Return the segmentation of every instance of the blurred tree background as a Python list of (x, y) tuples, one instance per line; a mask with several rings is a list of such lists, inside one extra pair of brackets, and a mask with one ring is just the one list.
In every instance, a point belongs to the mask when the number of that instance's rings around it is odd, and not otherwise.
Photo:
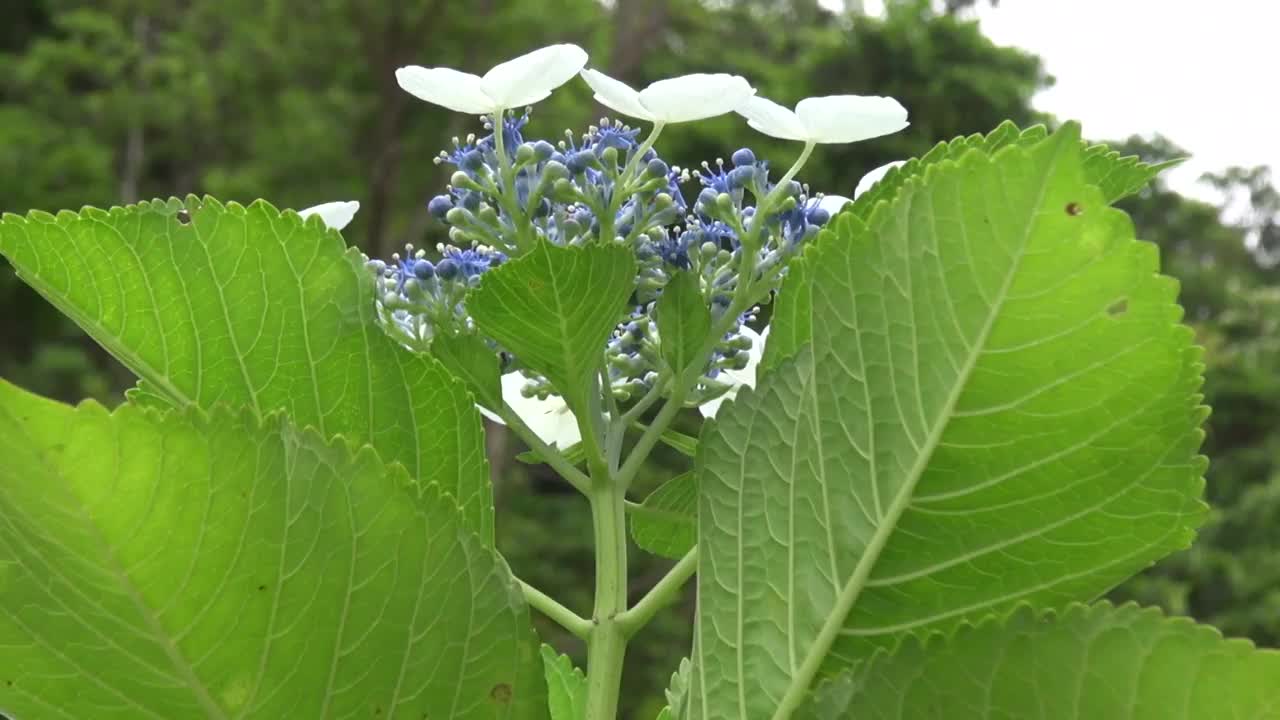
[[(445, 65), (479, 72), (509, 57), (552, 42), (575, 42), (590, 51), (593, 65), (636, 85), (686, 72), (723, 71), (742, 73), (766, 96), (788, 105), (808, 95), (848, 93), (894, 95), (911, 111), (909, 130), (871, 143), (823, 147), (802, 173), (815, 190), (849, 195), (862, 173), (885, 162), (921, 154), (937, 141), (992, 129), (1004, 118), (1025, 125), (1053, 121), (1031, 109), (1033, 94), (1051, 81), (1034, 55), (992, 44), (965, 12), (975, 0), (897, 0), (880, 19), (862, 16), (854, 0), (839, 14), (814, 0), (429, 0), (373, 3), (349, 0), (9, 0), (0, 29), (0, 212), (124, 204), (145, 198), (195, 193), (244, 202), (263, 196), (280, 207), (298, 208), (332, 200), (358, 199), (363, 209), (344, 235), (372, 256), (386, 256), (407, 242), (432, 244), (443, 234), (425, 212), (425, 200), (442, 189), (448, 173), (430, 161), (450, 137), (480, 130), (477, 122), (418, 101), (397, 88), (393, 70), (404, 64)], [(1181, 279), (1187, 315), (1206, 349), (1209, 475), (1207, 492), (1216, 512), (1196, 545), (1115, 591), (1115, 597), (1151, 601), (1270, 645), (1280, 645), (1280, 284), (1271, 265), (1280, 257), (1280, 198), (1264, 168), (1228, 168), (1209, 179), (1236, 200), (1229, 223), (1219, 208), (1174, 193), (1158, 183), (1125, 203), (1141, 237), (1161, 245), (1166, 271)], [(514, 462), (518, 449), (499, 430), (492, 438), (500, 544), (518, 574), (564, 598), (577, 611), (588, 610), (590, 524), (585, 504), (543, 468)], [(33, 390), (71, 401), (87, 396), (117, 403), (131, 377), (6, 269), (0, 271), (0, 374)], [(631, 647), (625, 695), (631, 718), (654, 717), (670, 672), (688, 648), (692, 605), (686, 600)], [(692, 167), (748, 145), (775, 164), (788, 165), (798, 148), (756, 134), (736, 117), (668, 128), (658, 148), (669, 162)], [(537, 107), (527, 134), (556, 140), (567, 127), (580, 132), (601, 114), (583, 83), (573, 82)], [(675, 452), (657, 456), (637, 488), (638, 497), (687, 466)], [(633, 593), (640, 596), (670, 564), (634, 550)], [(1121, 149), (1153, 160), (1180, 157), (1184, 152), (1157, 137), (1120, 142)], [(583, 661), (583, 648), (545, 622), (544, 638)], [(697, 417), (690, 416), (684, 430), (697, 433)]]

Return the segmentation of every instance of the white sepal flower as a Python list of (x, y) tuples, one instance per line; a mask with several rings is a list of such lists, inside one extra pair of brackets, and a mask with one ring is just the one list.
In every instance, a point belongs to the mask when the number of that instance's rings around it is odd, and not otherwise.
[(649, 122), (666, 124), (694, 121), (722, 115), (733, 111), (754, 94), (755, 90), (746, 79), (738, 75), (720, 74), (693, 74), (657, 81), (640, 91), (635, 90), (626, 84), (593, 69), (581, 70), (581, 75), (594, 92), (595, 99), (618, 113)]
[(747, 119), (750, 126), (765, 134), (782, 139), (821, 144), (855, 142), (894, 133), (908, 126), (906, 109), (894, 98), (872, 96), (837, 95), (807, 98), (800, 101), (793, 112), (759, 95), (748, 98), (735, 110)]
[(827, 194), (821, 197), (817, 203), (816, 207), (827, 212), (829, 216), (834, 216), (846, 205), (852, 201), (851, 199), (843, 196)]
[(298, 215), (305, 219), (313, 215), (318, 215), (327, 227), (337, 230), (342, 230), (352, 221), (361, 204), (356, 201), (337, 201), (314, 206), (298, 211)]
[[(544, 400), (533, 397), (524, 397), (521, 391), (528, 381), (518, 370), (504, 374), (501, 378), (502, 397), (504, 401), (538, 438), (544, 442), (563, 450), (579, 442), (581, 437), (576, 418), (561, 396), (551, 395)], [(477, 405), (477, 409), (487, 418), (499, 424), (506, 424), (496, 413)]]
[(741, 334), (752, 339), (752, 346), (748, 353), (748, 363), (742, 370), (728, 369), (721, 371), (721, 375), (731, 384), (730, 388), (724, 393), (700, 405), (699, 410), (705, 418), (714, 418), (723, 403), (736, 397), (739, 389), (744, 385), (753, 389), (756, 384), (758, 367), (764, 353), (764, 348), (771, 328), (766, 327), (763, 333), (758, 334), (750, 328), (744, 325), (741, 329)]
[(869, 190), (884, 177), (891, 170), (904, 164), (906, 161), (894, 161), (871, 170), (862, 177), (856, 187), (854, 197), (856, 198)]
[(544, 99), (579, 72), (587, 62), (587, 53), (574, 44), (558, 44), (539, 49), (495, 66), (482, 77), (448, 68), (402, 67), (396, 71), (397, 81), (403, 89), (421, 99), (455, 111), (473, 114), (491, 114), (505, 109), (522, 107)]

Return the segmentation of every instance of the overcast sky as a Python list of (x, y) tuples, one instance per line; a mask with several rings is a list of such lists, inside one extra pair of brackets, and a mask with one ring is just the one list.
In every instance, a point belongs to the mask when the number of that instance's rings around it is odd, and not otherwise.
[[(1234, 165), (1280, 167), (1280, 2), (1274, 0), (1001, 0), (995, 9), (984, 4), (977, 12), (983, 31), (998, 44), (1022, 47), (1040, 56), (1057, 83), (1036, 97), (1035, 106), (1062, 119), (1080, 119), (1087, 137), (1119, 140), (1133, 134), (1161, 133), (1191, 153), (1192, 160), (1169, 174), (1169, 183), (1182, 192), (1212, 199), (1213, 192), (1196, 181), (1202, 172)], [(884, 4), (877, 0), (863, 2), (868, 12), (877, 12)]]

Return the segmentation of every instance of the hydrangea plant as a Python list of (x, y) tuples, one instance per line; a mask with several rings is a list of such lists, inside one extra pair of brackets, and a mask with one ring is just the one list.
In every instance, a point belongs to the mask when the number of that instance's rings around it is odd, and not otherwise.
[[(197, 198), (2, 219), (0, 250), (21, 276), (140, 377), (121, 407), (67, 406), (0, 384), (0, 709), (13, 718), (513, 718), (611, 720), (630, 703), (618, 694), (627, 644), (691, 582), (698, 596), (692, 648), (673, 670), (664, 718), (1280, 718), (1280, 655), (1153, 611), (1097, 602), (1111, 586), (1190, 542), (1204, 516), (1200, 353), (1176, 303), (1176, 286), (1114, 203), (1162, 169), (1081, 142), (1078, 126), (1013, 128), (941, 143), (925, 156), (870, 171), (848, 199), (797, 180), (817, 145), (871, 140), (907, 127), (907, 111), (890, 97), (805, 98), (792, 111), (759, 96), (742, 76), (690, 74), (636, 90), (587, 66), (582, 49), (558, 44), (498, 65), (481, 77), (446, 68), (402, 67), (396, 79), (417, 98), (481, 118), (479, 127), (438, 156), (453, 176), (426, 208), (448, 228), (448, 242), (372, 260), (346, 247), (340, 233), (359, 209), (353, 201), (296, 211)], [(594, 607), (580, 613), (514, 576), (494, 546), (494, 512), (481, 417), (505, 425), (588, 500), (596, 551)], [(798, 159), (781, 174), (747, 147), (690, 168), (660, 156), (663, 127), (737, 112), (761, 133), (799, 143)], [(532, 138), (531, 106), (579, 75), (618, 117), (554, 141)], [(690, 469), (643, 499), (628, 491), (659, 442), (688, 454)], [(675, 562), (668, 575), (629, 602), (628, 539)], [(531, 608), (586, 643), (585, 673), (535, 637)], [(706, 419), (697, 438), (674, 432), (673, 419), (696, 408)]]

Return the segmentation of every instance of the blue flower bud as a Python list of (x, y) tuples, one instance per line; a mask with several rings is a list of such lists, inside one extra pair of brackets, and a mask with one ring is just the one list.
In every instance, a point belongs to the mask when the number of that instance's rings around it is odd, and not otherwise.
[(572, 173), (576, 175), (583, 173), (588, 167), (597, 167), (599, 162), (595, 155), (589, 151), (578, 151), (571, 156), (568, 161), (567, 166)]
[(472, 150), (464, 153), (460, 161), (460, 166), (467, 170), (476, 171), (484, 166), (484, 155), (478, 150)]
[(556, 153), (555, 147), (550, 143), (544, 140), (539, 140), (533, 144), (533, 150), (537, 159), (544, 162), (553, 158)]
[(459, 275), (460, 270), (457, 264), (452, 259), (445, 258), (438, 263), (435, 268), (436, 273), (443, 279), (447, 280), (451, 280), (455, 278)]
[(428, 203), (427, 208), (430, 215), (440, 220), (444, 220), (446, 215), (453, 207), (453, 201), (449, 196), (443, 195), (439, 195), (432, 198)]
[(728, 180), (731, 188), (736, 189), (745, 187), (750, 184), (755, 173), (754, 166), (747, 166), (745, 167), (736, 167), (728, 173)]
[(824, 209), (819, 207), (815, 207), (808, 212), (807, 217), (808, 222), (818, 225), (824, 225), (830, 220), (830, 214)]
[(753, 151), (748, 148), (741, 148), (733, 153), (731, 160), (735, 167), (752, 166), (757, 161)]
[(413, 273), (419, 280), (427, 280), (435, 276), (435, 267), (430, 261), (424, 260), (417, 260), (414, 264), (413, 269)]
[(658, 158), (654, 158), (647, 163), (646, 170), (646, 174), (652, 177), (659, 178), (665, 177), (669, 171), (669, 167), (667, 163)]

